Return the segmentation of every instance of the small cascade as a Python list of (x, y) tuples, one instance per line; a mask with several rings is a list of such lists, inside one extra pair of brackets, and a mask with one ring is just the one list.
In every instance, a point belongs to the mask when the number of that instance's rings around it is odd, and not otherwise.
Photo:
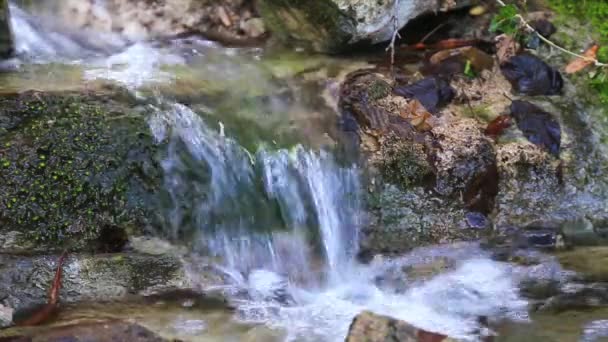
[(192, 236), (198, 249), (219, 257), (224, 261), (226, 267), (246, 273), (256, 269), (266, 269), (286, 276), (291, 279), (303, 279), (312, 274), (320, 255), (328, 275), (338, 274), (340, 268), (351, 262), (356, 251), (360, 209), (358, 170), (355, 166), (345, 167), (337, 165), (331, 154), (325, 151), (313, 152), (299, 145), (290, 150), (262, 147), (253, 155), (234, 140), (209, 128), (198, 115), (186, 106), (175, 104), (167, 110), (160, 110), (149, 120), (154, 135), (159, 142), (168, 138), (168, 155), (163, 163), (169, 208), (166, 215), (174, 237)]

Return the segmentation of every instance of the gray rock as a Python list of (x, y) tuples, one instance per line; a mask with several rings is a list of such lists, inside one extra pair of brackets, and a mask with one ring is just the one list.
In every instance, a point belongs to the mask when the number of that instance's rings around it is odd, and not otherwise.
[(350, 327), (348, 334), (346, 338), (346, 342), (387, 342), (391, 341), (412, 342), (426, 341), (447, 342), (456, 340), (440, 334), (425, 331), (417, 328), (403, 321), (401, 321), (385, 316), (378, 315), (365, 311), (355, 317)]
[(270, 29), (281, 38), (291, 42), (295, 40), (308, 46), (318, 51), (327, 52), (337, 52), (352, 44), (364, 41), (375, 43), (390, 40), (395, 30), (401, 28), (410, 20), (422, 14), (452, 9), (467, 3), (468, 1), (441, 0), (382, 0), (378, 1), (356, 0), (315, 0), (297, 1), (275, 0), (260, 0), (259, 7), (262, 15)]
[[(129, 296), (146, 295), (179, 289), (187, 289), (193, 287), (182, 261), (172, 256), (157, 256), (142, 254), (124, 254), (88, 255), (70, 254), (64, 262), (62, 284), (60, 292), (60, 302), (105, 301), (123, 300)], [(46, 303), (49, 289), (56, 270), (56, 256), (38, 256), (30, 257), (22, 256), (0, 255), (0, 304), (14, 309), (18, 311)], [(220, 278), (210, 274), (199, 279), (219, 284)]]
[(10, 22), (10, 15), (8, 3), (8, 0), (0, 0), (0, 58), (6, 58), (10, 56), (13, 52), (14, 47), (13, 42), (12, 32)]

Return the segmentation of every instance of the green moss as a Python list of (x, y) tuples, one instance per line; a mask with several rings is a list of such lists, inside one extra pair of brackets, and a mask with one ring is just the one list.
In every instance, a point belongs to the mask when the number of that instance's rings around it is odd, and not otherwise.
[[(547, 4), (559, 15), (556, 22), (558, 27), (572, 21), (576, 22), (581, 32), (601, 46), (598, 57), (601, 62), (608, 63), (608, 2), (601, 0), (573, 1), (568, 0), (546, 0)], [(580, 78), (599, 94), (601, 102), (608, 104), (608, 72), (606, 68), (590, 74), (582, 73), (574, 77)], [(580, 45), (581, 41), (569, 35), (560, 35), (560, 43), (572, 51), (578, 51), (586, 47)]]
[(125, 115), (125, 107), (110, 99), (72, 93), (51, 94), (30, 92), (26, 94), (0, 97), (0, 123), (6, 123), (7, 133), (0, 136), (0, 159), (4, 168), (0, 176), (0, 220), (2, 229), (22, 231), (27, 239), (42, 243), (62, 244), (83, 243), (97, 238), (103, 229), (143, 224), (143, 208), (141, 199), (132, 191), (146, 183), (153, 184), (158, 177), (155, 165), (150, 164), (155, 151), (144, 120), (137, 117)]
[(433, 170), (428, 160), (423, 146), (414, 142), (404, 141), (397, 138), (388, 137), (382, 144), (382, 162), (380, 168), (383, 175), (389, 183), (397, 185), (405, 189), (421, 184), (427, 179), (433, 175)]
[(389, 95), (391, 91), (392, 87), (386, 82), (382, 80), (375, 80), (370, 86), (369, 91), (369, 95), (371, 100), (377, 100), (385, 97)]

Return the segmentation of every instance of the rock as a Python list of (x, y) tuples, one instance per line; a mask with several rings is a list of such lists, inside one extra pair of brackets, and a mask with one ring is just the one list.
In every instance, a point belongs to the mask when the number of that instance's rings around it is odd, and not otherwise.
[(356, 43), (365, 42), (377, 43), (390, 40), (395, 30), (403, 27), (406, 23), (422, 14), (453, 9), (468, 4), (470, 1), (464, 1), (394, 0), (369, 1), (351, 0), (322, 0), (300, 1), (270, 0), (260, 0), (259, 5), (260, 11), (269, 29), (280, 38), (288, 42), (297, 42), (318, 51), (334, 53), (345, 50), (348, 46)]
[(1, 304), (0, 305), (0, 329), (8, 327), (12, 325), (13, 323), (13, 308), (7, 307)]
[(3, 195), (0, 205), (0, 252), (63, 250), (66, 245), (72, 250), (90, 250), (104, 252), (120, 251), (127, 242), (128, 233), (135, 233), (153, 224), (154, 195), (160, 188), (162, 177), (159, 164), (156, 159), (157, 148), (152, 138), (144, 115), (133, 109), (136, 100), (116, 89), (91, 92), (28, 92), (0, 96), (0, 191)]
[[(67, 303), (90, 301), (102, 302), (124, 300), (130, 296), (140, 296), (178, 289), (187, 289), (193, 287), (183, 262), (172, 256), (155, 256), (135, 253), (131, 254), (88, 255), (70, 254), (64, 263), (62, 286), (60, 292), (60, 302)], [(56, 256), (36, 256), (32, 257), (0, 255), (0, 304), (15, 309), (19, 314), (46, 302), (49, 288), (55, 273)], [(220, 283), (221, 279), (216, 275), (209, 272), (198, 280), (202, 283), (195, 285), (205, 286), (202, 281), (210, 280), (207, 285)]]
[(110, 321), (103, 321), (62, 326), (31, 331), (23, 335), (3, 338), (0, 340), (4, 342), (60, 342), (64, 341), (81, 342), (87, 342), (91, 341), (100, 342), (128, 341), (135, 342), (160, 342), (169, 341), (155, 334), (149, 330), (139, 325), (122, 321), (114, 320)]
[(10, 22), (9, 1), (7, 0), (0, 0), (0, 59), (10, 57), (14, 50), (12, 31)]
[(401, 321), (385, 316), (377, 315), (365, 310), (354, 318), (346, 338), (346, 342), (390, 342), (394, 341), (407, 342), (446, 342), (455, 340), (444, 335), (439, 334), (426, 331), (413, 326), (403, 321)]
[(370, 186), (369, 203), (372, 219), (369, 225), (363, 229), (361, 244), (363, 253), (401, 253), (413, 247), (427, 244), (471, 239), (480, 235), (483, 229), (470, 229), (465, 219), (465, 211), (474, 211), (486, 216), (494, 207), (494, 197), (497, 192), (497, 169), (491, 140), (484, 136), (476, 121), (472, 119), (454, 119), (450, 115), (431, 117), (427, 120), (432, 132), (419, 132), (403, 114), (413, 100), (406, 99), (391, 92), (392, 83), (386, 76), (367, 70), (360, 70), (350, 74), (342, 85), (339, 106), (344, 116), (353, 118), (356, 123), (361, 148), (372, 170), (375, 186)]
[(571, 250), (561, 252), (556, 255), (561, 265), (568, 270), (576, 271), (579, 277), (585, 281), (594, 282), (603, 282), (608, 283), (608, 247), (600, 247), (577, 247)]

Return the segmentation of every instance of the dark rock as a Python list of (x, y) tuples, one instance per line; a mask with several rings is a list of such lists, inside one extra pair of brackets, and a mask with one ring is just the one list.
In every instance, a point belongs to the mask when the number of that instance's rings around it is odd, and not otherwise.
[(511, 115), (514, 117), (518, 127), (524, 134), (529, 141), (547, 150), (555, 156), (559, 156), (561, 141), (561, 128), (559, 123), (551, 115), (532, 103), (517, 100), (512, 102), (510, 109)]
[(511, 58), (500, 66), (503, 74), (511, 84), (514, 90), (520, 94), (533, 96), (538, 95), (555, 95), (560, 94), (563, 86), (563, 80), (561, 74), (556, 70), (548, 65), (537, 57), (529, 54), (521, 54)]
[(149, 330), (139, 325), (131, 323), (115, 320), (117, 321), (105, 321), (70, 325), (38, 330), (19, 336), (1, 338), (0, 341), (7, 342), (64, 342), (68, 341), (73, 342), (114, 342), (119, 341), (142, 342), (162, 342), (167, 341)]
[(597, 284), (586, 285), (580, 284), (575, 289), (567, 292), (564, 292), (551, 298), (538, 307), (538, 311), (548, 311), (556, 313), (573, 310), (586, 310), (608, 306), (608, 284), (604, 283)]
[(540, 19), (530, 22), (531, 26), (541, 35), (546, 38), (548, 38), (554, 34), (557, 30), (553, 23), (546, 19)]
[(455, 97), (455, 91), (445, 79), (438, 77), (428, 77), (409, 85), (401, 86), (396, 86), (393, 90), (395, 94), (408, 98), (415, 98), (423, 105), (425, 109), (432, 113), (437, 113), (440, 108), (448, 104)]
[(430, 332), (417, 328), (403, 321), (401, 321), (385, 316), (377, 315), (365, 310), (354, 318), (346, 338), (346, 342), (391, 342), (395, 341), (406, 342), (447, 342), (455, 340), (444, 335)]
[(7, 0), (0, 0), (0, 58), (6, 58), (11, 56), (14, 50), (13, 39), (12, 31), (10, 22), (9, 1)]

